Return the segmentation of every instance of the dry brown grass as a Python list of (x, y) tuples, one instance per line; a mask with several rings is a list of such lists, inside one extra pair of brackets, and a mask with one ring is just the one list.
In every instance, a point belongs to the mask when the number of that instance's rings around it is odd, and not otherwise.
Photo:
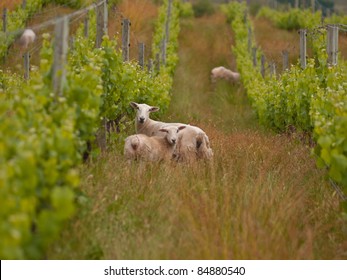
[(125, 162), (120, 149), (116, 149), (108, 155), (83, 169), (82, 191), (89, 199), (79, 199), (84, 203), (77, 217), (69, 226), (47, 256), (56, 259), (260, 259), (347, 259), (346, 225), (340, 216), (338, 201), (325, 179), (325, 171), (317, 169), (310, 155), (310, 149), (296, 140), (285, 135), (276, 135), (257, 126), (255, 117), (247, 102), (242, 88), (233, 87), (225, 83), (220, 83), (213, 89), (209, 82), (209, 70), (217, 64), (233, 65), (230, 49), (230, 33), (220, 14), (207, 18), (183, 21), (180, 39), (180, 62), (175, 76), (173, 100), (166, 119), (195, 123), (203, 128), (209, 135), (215, 154), (214, 162), (208, 163), (201, 162), (190, 166), (175, 164), (137, 164), (129, 165)]
[(8, 10), (12, 10), (22, 3), (22, 0), (1, 0), (0, 5), (0, 10), (2, 13), (3, 8), (7, 8)]
[(346, 245), (341, 231), (343, 224), (339, 217), (337, 201), (325, 183), (322, 172), (317, 171), (307, 149), (290, 141), (284, 136), (270, 136), (252, 132), (227, 135), (217, 130), (207, 128), (212, 140), (216, 158), (212, 164), (199, 163), (193, 166), (171, 165), (138, 165), (128, 166), (121, 155), (116, 153), (88, 168), (84, 174), (83, 190), (90, 199), (88, 210), (85, 205), (79, 217), (63, 235), (64, 246), (55, 249), (55, 253), (49, 258), (157, 259), (330, 259), (345, 258)]

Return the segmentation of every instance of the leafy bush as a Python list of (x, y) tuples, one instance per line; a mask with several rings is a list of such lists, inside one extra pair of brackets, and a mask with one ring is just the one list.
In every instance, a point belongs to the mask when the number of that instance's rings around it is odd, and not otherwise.
[[(167, 50), (168, 58), (167, 65), (154, 75), (140, 68), (135, 62), (123, 63), (120, 52), (116, 45), (116, 41), (104, 36), (101, 49), (95, 49), (95, 29), (90, 30), (89, 38), (82, 37), (83, 25), (78, 29), (73, 48), (68, 55), (67, 73), (62, 96), (56, 96), (52, 91), (52, 65), (53, 47), (47, 35), (41, 53), (40, 71), (33, 73), (28, 83), (14, 75), (0, 71), (0, 194), (2, 201), (0, 205), (0, 259), (35, 259), (42, 258), (48, 245), (57, 238), (65, 223), (72, 217), (76, 210), (80, 177), (78, 170), (82, 162), (82, 154), (87, 148), (87, 142), (94, 142), (96, 132), (100, 127), (101, 119), (112, 120), (117, 119), (132, 120), (133, 110), (130, 109), (129, 101), (145, 102), (159, 106), (165, 111), (169, 104), (173, 73), (176, 61), (177, 41), (179, 26), (177, 4), (172, 9), (172, 22), (170, 26), (170, 45)], [(91, 12), (90, 20), (95, 23), (95, 13)], [(121, 140), (124, 136), (120, 133), (116, 137)], [(162, 24), (166, 18), (158, 17)]]
[(179, 2), (179, 10), (180, 18), (186, 18), (194, 16), (194, 11), (191, 3), (189, 2)]
[(322, 31), (315, 34), (313, 42), (316, 58), (308, 60), (307, 67), (303, 70), (299, 65), (295, 65), (281, 75), (279, 79), (272, 77), (262, 78), (257, 69), (253, 67), (251, 54), (247, 51), (247, 29), (251, 25), (250, 20), (244, 21), (244, 13), (246, 5), (234, 2), (223, 8), (227, 14), (235, 34), (235, 46), (233, 50), (236, 57), (241, 78), (253, 107), (256, 111), (261, 123), (281, 131), (286, 130), (289, 126), (293, 126), (300, 130), (313, 134), (317, 144), (315, 150), (318, 166), (329, 168), (329, 174), (331, 178), (342, 185), (345, 191), (347, 190), (347, 100), (347, 74), (345, 62), (341, 62), (339, 66), (330, 67), (327, 63), (327, 55), (325, 49), (325, 42), (326, 32)]
[(303, 28), (313, 28), (319, 25), (321, 21), (321, 12), (319, 11), (313, 14), (310, 10), (295, 9), (291, 9), (290, 11), (285, 12), (273, 10), (268, 7), (262, 7), (257, 16), (260, 17), (264, 17), (270, 20), (277, 27), (281, 29), (290, 30), (297, 30)]

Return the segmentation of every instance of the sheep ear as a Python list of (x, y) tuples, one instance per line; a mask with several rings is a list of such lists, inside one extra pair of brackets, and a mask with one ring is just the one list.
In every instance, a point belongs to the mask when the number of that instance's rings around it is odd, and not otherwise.
[(159, 131), (164, 132), (168, 133), (167, 132), (169, 131), (163, 128), (161, 129), (159, 129)]
[(130, 102), (130, 106), (135, 109), (138, 109), (139, 108), (138, 104), (134, 102)]
[(151, 112), (154, 112), (159, 111), (159, 107), (152, 107), (148, 110)]
[(178, 129), (179, 131), (186, 128), (186, 126), (180, 126)]

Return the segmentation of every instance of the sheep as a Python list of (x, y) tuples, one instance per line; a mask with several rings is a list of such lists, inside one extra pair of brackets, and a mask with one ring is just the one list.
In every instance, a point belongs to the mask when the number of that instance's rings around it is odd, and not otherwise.
[(142, 134), (138, 134), (132, 135), (126, 138), (124, 148), (124, 153), (125, 157), (128, 161), (141, 159), (141, 160), (153, 162), (160, 161), (167, 161), (172, 159), (177, 141), (179, 131), (185, 129), (185, 126), (181, 126), (177, 128), (176, 126), (168, 126), (159, 130), (166, 135), (164, 136), (154, 136), (150, 137), (146, 135)]
[(185, 130), (179, 133), (178, 142), (175, 149), (174, 156), (177, 161), (184, 162), (192, 162), (198, 159), (204, 159), (211, 160), (213, 157), (213, 152), (211, 148), (208, 136), (202, 131), (197, 129), (193, 126), (187, 126)]
[(25, 29), (20, 38), (18, 42), (22, 50), (24, 50), (28, 48), (28, 46), (34, 42), (36, 38), (36, 35), (32, 29)]
[(137, 110), (135, 121), (135, 129), (136, 133), (140, 134), (144, 134), (150, 136), (163, 135), (160, 131), (161, 128), (168, 125), (172, 126), (172, 125), (177, 127), (182, 126), (186, 126), (186, 124), (178, 123), (166, 123), (158, 121), (153, 120), (149, 118), (150, 113), (159, 111), (159, 107), (150, 106), (146, 104), (139, 104), (134, 102), (130, 102), (130, 106), (136, 110)]
[(216, 79), (224, 79), (229, 81), (233, 83), (235, 83), (239, 82), (240, 78), (240, 74), (236, 72), (234, 72), (222, 66), (218, 67), (216, 67), (211, 70), (211, 79), (212, 83), (214, 83), (218, 80)]
[[(135, 125), (136, 133), (140, 133), (144, 134), (148, 136), (162, 136), (162, 133), (160, 129), (165, 128), (168, 126), (174, 126), (176, 127), (185, 126), (187, 130), (185, 134), (185, 130), (181, 131), (179, 135), (179, 139), (182, 139), (182, 144), (179, 144), (180, 148), (174, 153), (177, 159), (183, 161), (189, 160), (195, 157), (196, 159), (201, 158), (211, 159), (213, 155), (212, 149), (210, 148), (209, 141), (208, 137), (204, 131), (198, 127), (180, 123), (166, 123), (158, 121), (152, 120), (149, 116), (151, 112), (159, 111), (159, 107), (150, 106), (146, 104), (139, 104), (134, 102), (130, 102), (131, 107), (137, 110), (135, 121)], [(200, 142), (203, 143), (204, 144), (200, 147)], [(201, 140), (199, 143), (199, 139), (203, 139)], [(179, 153), (182, 152), (182, 155)]]

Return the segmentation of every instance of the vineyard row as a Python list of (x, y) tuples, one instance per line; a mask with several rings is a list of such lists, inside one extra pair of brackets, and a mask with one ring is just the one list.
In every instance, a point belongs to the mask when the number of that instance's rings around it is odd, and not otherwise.
[(176, 0), (165, 0), (159, 10), (153, 38), (152, 55), (155, 59), (161, 51), (164, 39), (166, 45), (164, 62), (157, 71), (150, 72), (140, 67), (137, 62), (125, 61), (116, 40), (104, 35), (99, 48), (95, 48), (97, 13), (93, 10), (89, 11), (90, 28), (88, 37), (84, 37), (84, 27), (82, 23), (76, 33), (73, 47), (66, 52), (67, 57), (61, 69), (56, 72), (57, 77), (65, 70), (65, 78), (61, 80), (60, 91), (54, 91), (54, 42), (49, 34), (45, 34), (40, 56), (40, 69), (32, 73), (30, 80), (26, 82), (18, 75), (0, 72), (0, 132), (0, 196), (2, 200), (0, 207), (0, 259), (9, 259), (42, 258), (48, 245), (57, 238), (63, 226), (83, 204), (84, 196), (79, 187), (80, 178), (79, 169), (87, 152), (92, 158), (98, 151), (96, 135), (106, 135), (108, 139), (100, 138), (104, 141), (118, 145), (126, 136), (122, 133), (106, 134), (104, 124), (111, 121), (116, 124), (117, 131), (123, 131), (133, 118), (128, 102), (133, 101), (141, 103), (157, 104), (164, 113), (169, 104), (174, 70), (178, 60), (177, 51), (177, 41), (179, 30), (179, 18), (180, 2)]
[[(263, 77), (257, 67), (254, 67), (252, 53), (249, 49), (248, 30), (254, 30), (250, 19), (246, 14), (247, 6), (243, 3), (233, 2), (223, 7), (227, 15), (235, 35), (235, 44), (233, 51), (237, 60), (238, 69), (241, 74), (242, 80), (252, 105), (257, 113), (260, 122), (265, 125), (281, 131), (294, 129), (306, 133), (312, 134), (316, 144), (314, 150), (318, 166), (328, 168), (330, 177), (341, 185), (346, 193), (347, 187), (347, 103), (346, 63), (342, 61), (337, 65), (329, 64), (326, 49), (326, 29), (321, 29), (312, 38), (313, 58), (308, 59), (305, 69), (298, 63), (282, 73), (279, 77), (267, 75)], [(256, 47), (255, 37), (251, 37), (251, 46)], [(345, 195), (341, 198), (345, 201)]]

